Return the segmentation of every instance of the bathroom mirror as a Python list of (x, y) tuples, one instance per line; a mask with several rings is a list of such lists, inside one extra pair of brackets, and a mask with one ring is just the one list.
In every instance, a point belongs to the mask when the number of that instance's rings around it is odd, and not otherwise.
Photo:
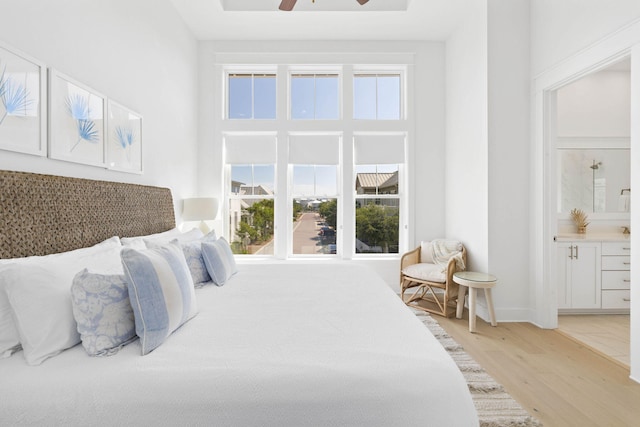
[(558, 195), (559, 201), (558, 206), (561, 213), (567, 213), (576, 207), (588, 213), (600, 212), (604, 213), (613, 212), (628, 212), (630, 195), (630, 149), (558, 149)]

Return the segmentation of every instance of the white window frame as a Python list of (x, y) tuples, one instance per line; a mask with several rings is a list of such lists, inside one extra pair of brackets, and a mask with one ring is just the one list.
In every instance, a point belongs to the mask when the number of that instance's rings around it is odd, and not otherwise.
[[(353, 136), (359, 133), (376, 132), (405, 133), (406, 147), (413, 147), (414, 118), (407, 106), (411, 98), (407, 84), (413, 81), (412, 73), (413, 57), (409, 55), (365, 54), (314, 54), (221, 54), (217, 58), (219, 62), (217, 67), (220, 101), (223, 105), (215, 125), (214, 139), (222, 141), (226, 132), (272, 132), (277, 135), (277, 154), (274, 198), (275, 218), (275, 259), (293, 259), (289, 243), (292, 238), (292, 223), (293, 199), (290, 193), (290, 171), (287, 155), (287, 136), (293, 132), (312, 133), (337, 132), (343, 135), (339, 174), (337, 259), (399, 259), (411, 241), (409, 235), (414, 219), (412, 212), (414, 202), (408, 198), (415, 191), (410, 185), (412, 162), (412, 148), (406, 150), (406, 162), (399, 167), (399, 195), (401, 199), (399, 254), (355, 254), (355, 174)], [(276, 72), (276, 120), (226, 120), (227, 100), (226, 89), (227, 73), (250, 73), (272, 72)], [(318, 74), (338, 72), (339, 78), (339, 95), (340, 120), (291, 120), (290, 115), (290, 75), (302, 73)], [(402, 118), (398, 120), (353, 120), (353, 74), (377, 74), (401, 74), (401, 108)], [(243, 66), (224, 64), (225, 57), (241, 59), (246, 64), (256, 64)], [(227, 167), (221, 169), (221, 179), (226, 187), (230, 185), (230, 178), (226, 176)], [(228, 200), (230, 188), (225, 188), (225, 200)], [(357, 66), (349, 61), (359, 61)], [(401, 58), (402, 63), (394, 62)], [(253, 259), (256, 255), (245, 257)]]

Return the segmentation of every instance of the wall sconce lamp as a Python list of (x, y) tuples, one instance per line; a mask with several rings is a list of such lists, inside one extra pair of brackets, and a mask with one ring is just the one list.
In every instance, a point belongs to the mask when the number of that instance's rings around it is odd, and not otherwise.
[(213, 220), (216, 218), (218, 210), (218, 198), (189, 198), (183, 200), (183, 208), (182, 219), (186, 221), (201, 221), (199, 227), (205, 235), (211, 231), (205, 222), (207, 220)]

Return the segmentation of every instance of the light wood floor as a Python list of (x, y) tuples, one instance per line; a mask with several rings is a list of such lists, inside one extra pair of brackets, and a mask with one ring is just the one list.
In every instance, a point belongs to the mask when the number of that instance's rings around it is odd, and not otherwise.
[(640, 425), (640, 385), (629, 379), (629, 370), (581, 344), (554, 330), (544, 330), (527, 323), (500, 323), (494, 328), (478, 317), (476, 334), (469, 333), (466, 309), (464, 320), (450, 319), (434, 316), (445, 330), (478, 362), (526, 409), (548, 427), (581, 426), (612, 426), (619, 427)]
[(589, 346), (629, 368), (630, 364), (630, 315), (562, 315), (558, 317), (558, 331)]

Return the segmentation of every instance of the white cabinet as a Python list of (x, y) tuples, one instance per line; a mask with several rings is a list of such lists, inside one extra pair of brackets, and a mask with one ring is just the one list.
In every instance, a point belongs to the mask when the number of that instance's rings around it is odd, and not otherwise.
[(558, 301), (558, 309), (601, 309), (601, 242), (560, 242), (558, 246)]
[(626, 241), (624, 242), (602, 242), (602, 298), (601, 305), (602, 309), (615, 309), (630, 310), (630, 243)]

